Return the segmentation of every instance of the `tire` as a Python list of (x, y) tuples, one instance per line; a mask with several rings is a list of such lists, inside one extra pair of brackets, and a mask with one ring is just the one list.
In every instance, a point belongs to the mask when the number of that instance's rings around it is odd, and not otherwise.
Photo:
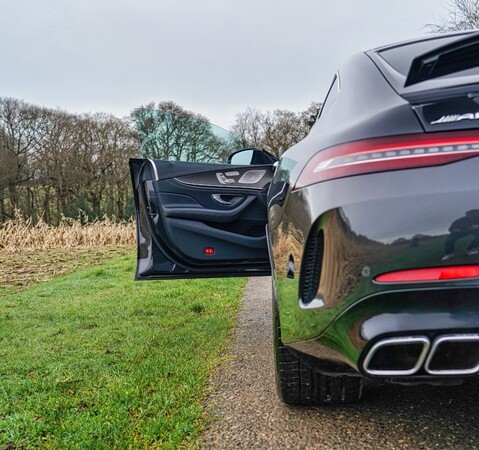
[(354, 403), (360, 401), (362, 394), (363, 378), (343, 375), (334, 376), (322, 374), (312, 366), (304, 362), (299, 354), (290, 350), (282, 344), (278, 309), (275, 301), (273, 299), (273, 314), (275, 366), (276, 382), (278, 394), (282, 401), (289, 405), (302, 406), (321, 405), (326, 404), (333, 405)]

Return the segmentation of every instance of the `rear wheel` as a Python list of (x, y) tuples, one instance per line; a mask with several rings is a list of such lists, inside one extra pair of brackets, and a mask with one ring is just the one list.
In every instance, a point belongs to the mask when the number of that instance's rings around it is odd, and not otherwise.
[(301, 356), (285, 347), (281, 340), (281, 330), (276, 302), (273, 300), (274, 342), (277, 390), (281, 400), (290, 405), (298, 405), (345, 404), (357, 402), (361, 399), (363, 381), (362, 377), (355, 377), (342, 375), (334, 376), (322, 374), (311, 365), (302, 360)]

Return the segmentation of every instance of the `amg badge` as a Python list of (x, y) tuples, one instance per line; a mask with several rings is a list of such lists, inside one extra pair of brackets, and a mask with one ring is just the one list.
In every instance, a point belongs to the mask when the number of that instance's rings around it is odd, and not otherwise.
[(430, 121), (431, 125), (438, 124), (455, 122), (459, 122), (465, 120), (478, 120), (479, 118), (479, 112), (475, 112), (477, 113), (454, 114), (450, 115), (444, 115), (439, 119), (431, 122)]

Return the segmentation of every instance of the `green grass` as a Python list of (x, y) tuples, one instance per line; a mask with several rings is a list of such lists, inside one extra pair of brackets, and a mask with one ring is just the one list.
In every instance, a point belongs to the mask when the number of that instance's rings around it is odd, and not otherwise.
[(194, 447), (205, 418), (201, 405), (209, 375), (220, 358), (236, 316), (244, 283), (241, 279), (133, 282), (134, 259), (129, 256), (115, 256), (103, 265), (84, 268), (0, 299), (0, 443), (6, 448), (58, 448), (105, 449)]

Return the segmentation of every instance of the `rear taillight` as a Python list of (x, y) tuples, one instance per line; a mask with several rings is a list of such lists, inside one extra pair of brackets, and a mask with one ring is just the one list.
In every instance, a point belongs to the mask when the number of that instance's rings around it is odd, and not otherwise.
[(415, 282), (438, 281), (473, 278), (479, 277), (479, 266), (475, 265), (468, 265), (466, 266), (455, 266), (415, 269), (411, 269), (386, 273), (375, 277), (375, 281), (379, 283), (392, 283)]
[(397, 136), (393, 137), (381, 138), (353, 142), (329, 148), (319, 152), (310, 160), (303, 170), (296, 184), (295, 189), (302, 188), (315, 183), (350, 176), (378, 172), (442, 165), (479, 155), (479, 131), (459, 132)]

